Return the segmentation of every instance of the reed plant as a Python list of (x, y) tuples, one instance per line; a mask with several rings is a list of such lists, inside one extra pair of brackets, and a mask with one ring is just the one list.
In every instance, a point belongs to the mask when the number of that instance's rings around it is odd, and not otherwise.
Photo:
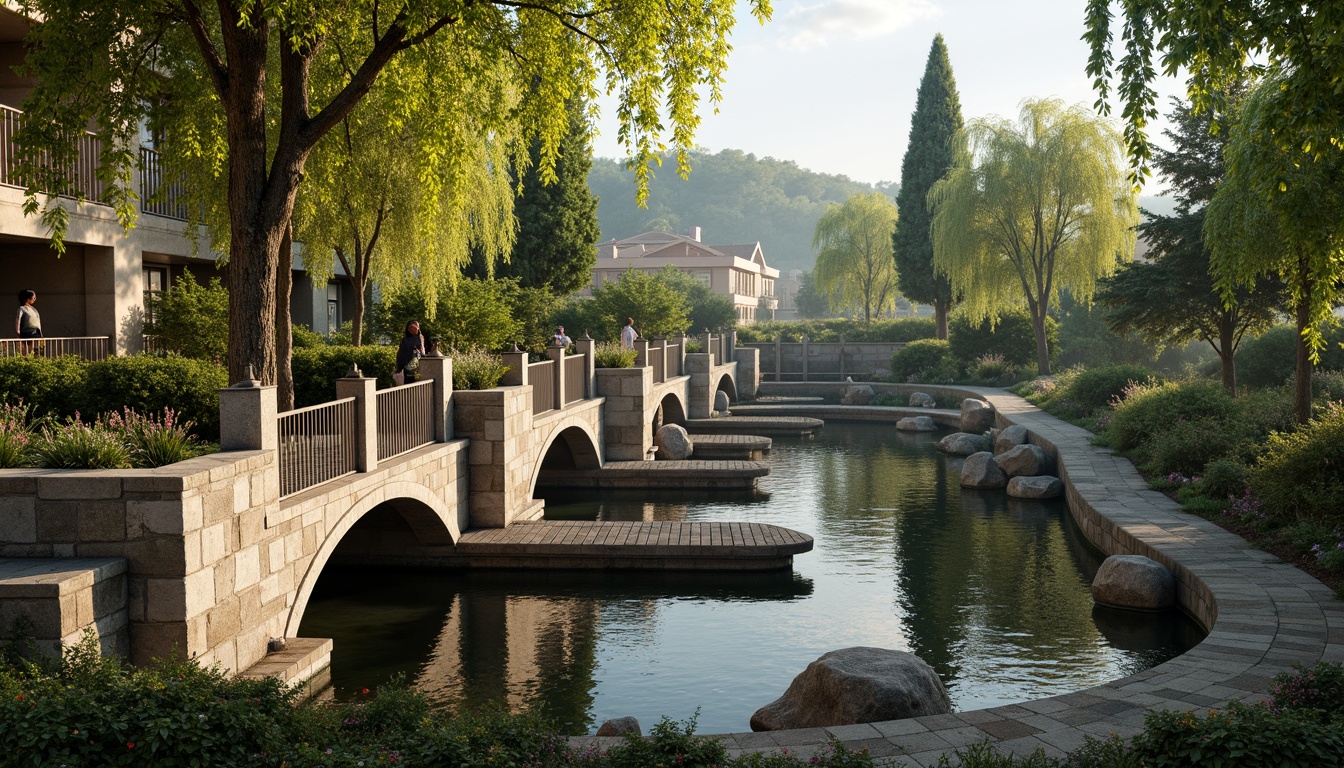
[(601, 342), (595, 345), (594, 354), (594, 367), (599, 368), (633, 368), (637, 358), (636, 350), (622, 348), (618, 342)]
[(450, 353), (453, 363), (453, 387), (457, 390), (483, 390), (493, 388), (499, 384), (509, 368), (499, 356), (490, 353), (480, 348), (472, 348), (464, 351), (454, 351)]
[(42, 468), (63, 469), (106, 469), (131, 467), (131, 450), (121, 430), (112, 428), (105, 419), (96, 419), (90, 423), (82, 422), (77, 411), (74, 417), (58, 422), (51, 423), (40, 429), (33, 443), (32, 452), (33, 463)]
[(0, 468), (12, 468), (25, 466), (29, 464), (35, 426), (31, 413), (31, 408), (21, 401), (16, 404), (0, 404)]
[(151, 468), (179, 462), (193, 457), (202, 453), (202, 448), (191, 432), (194, 423), (189, 420), (179, 420), (174, 409), (166, 407), (161, 415), (140, 413), (126, 406), (121, 413), (111, 413), (107, 418), (109, 428), (120, 431), (130, 451), (132, 465), (141, 468)]

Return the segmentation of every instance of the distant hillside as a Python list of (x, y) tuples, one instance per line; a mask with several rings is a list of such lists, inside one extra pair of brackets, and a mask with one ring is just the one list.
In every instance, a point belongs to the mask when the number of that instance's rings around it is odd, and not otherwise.
[(651, 230), (687, 234), (694, 225), (702, 228), (702, 238), (707, 244), (761, 243), (768, 264), (783, 271), (791, 269), (810, 270), (815, 262), (811, 244), (814, 226), (829, 203), (841, 203), (853, 194), (880, 191), (895, 196), (895, 184), (880, 189), (842, 176), (818, 173), (798, 167), (794, 162), (763, 158), (736, 150), (724, 150), (716, 154), (693, 153), (690, 160), (693, 169), (687, 181), (677, 176), (675, 157), (666, 157), (652, 181), (646, 210), (635, 207), (633, 173), (625, 169), (623, 161), (594, 157), (588, 185), (600, 200), (598, 214), (602, 231), (601, 240), (620, 239)]

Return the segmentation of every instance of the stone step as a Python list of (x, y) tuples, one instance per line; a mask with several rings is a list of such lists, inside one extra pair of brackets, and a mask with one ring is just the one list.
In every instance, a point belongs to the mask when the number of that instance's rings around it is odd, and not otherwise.
[[(707, 419), (689, 419), (683, 425), (691, 435), (733, 433), (759, 435), (810, 435), (823, 427), (824, 423), (821, 419), (790, 415), (734, 415)], [(799, 408), (805, 408), (810, 406), (795, 406)]]
[(757, 460), (770, 450), (773, 442), (771, 438), (757, 435), (729, 434), (700, 434), (693, 438), (694, 452), (692, 457), (696, 459), (743, 460)]
[(543, 470), (538, 477), (537, 486), (622, 489), (645, 489), (748, 490), (754, 488), (758, 478), (769, 474), (769, 465), (762, 462), (739, 460), (693, 460), (635, 461), (609, 462), (599, 469), (583, 470), (577, 469)]
[(271, 652), (250, 667), (240, 672), (238, 676), (248, 678), (275, 677), (288, 687), (305, 686), (304, 698), (325, 686), (328, 676), (334, 640), (327, 638), (285, 638), (286, 649)]
[(813, 537), (784, 527), (758, 523), (626, 522), (557, 521), (517, 524), (501, 529), (476, 529), (462, 534), (456, 550), (471, 568), (558, 568), (666, 570), (770, 570), (790, 567), (793, 555), (812, 550)]

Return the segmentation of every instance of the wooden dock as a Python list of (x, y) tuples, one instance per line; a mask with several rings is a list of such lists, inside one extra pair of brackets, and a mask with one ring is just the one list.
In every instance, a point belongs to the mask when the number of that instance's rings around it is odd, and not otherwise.
[(810, 551), (813, 547), (812, 536), (770, 524), (733, 522), (612, 522), (556, 521), (515, 524), (503, 529), (476, 529), (463, 533), (456, 546), (457, 555), (471, 568), (546, 569), (603, 569), (737, 571), (773, 570), (791, 567), (793, 555)]
[(694, 446), (693, 459), (729, 460), (759, 460), (764, 454), (769, 452), (773, 442), (771, 438), (763, 436), (739, 434), (698, 434), (692, 440)]
[(813, 434), (825, 425), (821, 419), (793, 415), (773, 416), (743, 416), (733, 415), (707, 419), (689, 419), (682, 425), (691, 435), (712, 434), (787, 435), (805, 436)]

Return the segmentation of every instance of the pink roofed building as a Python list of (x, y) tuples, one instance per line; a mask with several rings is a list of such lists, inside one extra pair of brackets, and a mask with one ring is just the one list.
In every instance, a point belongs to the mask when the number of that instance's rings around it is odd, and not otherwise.
[(779, 303), (775, 293), (775, 283), (780, 271), (767, 265), (759, 242), (746, 244), (710, 245), (701, 242), (700, 227), (693, 227), (690, 235), (655, 232), (647, 232), (620, 240), (611, 240), (597, 245), (597, 261), (592, 270), (592, 283), (582, 294), (589, 295), (592, 289), (617, 280), (630, 269), (653, 272), (672, 266), (703, 281), (713, 292), (730, 298), (736, 310), (738, 322), (743, 324), (772, 319)]

